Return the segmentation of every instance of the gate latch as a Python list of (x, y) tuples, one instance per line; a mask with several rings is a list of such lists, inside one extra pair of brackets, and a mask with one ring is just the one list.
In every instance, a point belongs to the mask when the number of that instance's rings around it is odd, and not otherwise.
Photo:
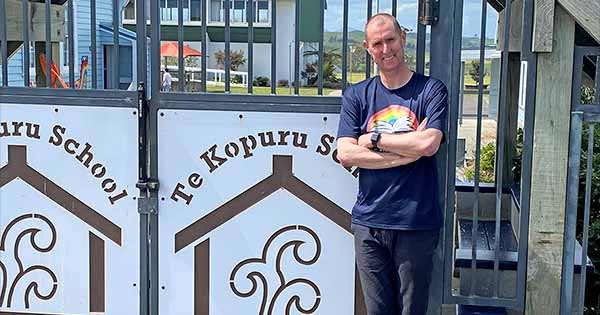
[(439, 20), (439, 0), (419, 0), (418, 7), (418, 20), (420, 24), (425, 25), (432, 25), (436, 24)]
[(138, 200), (138, 213), (145, 214), (149, 214), (156, 215), (158, 212), (158, 199), (157, 194), (159, 186), (158, 181), (151, 181), (141, 181), (136, 183), (136, 187), (140, 189), (140, 194)]

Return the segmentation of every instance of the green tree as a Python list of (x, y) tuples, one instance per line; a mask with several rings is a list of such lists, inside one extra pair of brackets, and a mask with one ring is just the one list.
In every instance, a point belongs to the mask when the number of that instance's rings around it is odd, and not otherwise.
[[(472, 60), (471, 63), (471, 67), (469, 71), (469, 74), (473, 80), (474, 82), (478, 84), (480, 79), (479, 75), (480, 65), (478, 60)], [(485, 78), (488, 74), (487, 70), (486, 69), (483, 73), (483, 78)]]
[[(239, 67), (245, 64), (246, 60), (244, 57), (244, 52), (241, 48), (239, 51), (231, 50), (230, 53), (230, 67), (232, 71), (236, 71), (240, 68)], [(220, 69), (224, 69), (225, 55), (225, 53), (221, 50), (220, 50), (214, 53), (218, 68)]]

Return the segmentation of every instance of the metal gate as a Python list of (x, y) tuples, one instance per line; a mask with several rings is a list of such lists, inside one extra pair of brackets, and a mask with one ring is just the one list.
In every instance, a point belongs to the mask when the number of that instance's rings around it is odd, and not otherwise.
[[(255, 195), (278, 195), (277, 190), (286, 190), (309, 206), (344, 232), (339, 237), (347, 246), (349, 230), (347, 199), (293, 170), (292, 165), (311, 164), (324, 165), (320, 179), (337, 178), (346, 188), (356, 174), (336, 167), (334, 155), (326, 162), (302, 162), (302, 140), (303, 134), (311, 144), (317, 141), (310, 154), (330, 157), (333, 152), (333, 140), (341, 99), (337, 96), (324, 96), (323, 68), (324, 60), (324, 1), (315, 1), (319, 10), (316, 61), (318, 67), (317, 96), (301, 96), (301, 29), (303, 10), (300, 0), (293, 1), (294, 38), (293, 43), (293, 83), (294, 96), (276, 95), (277, 69), (283, 66), (272, 56), (270, 63), (270, 95), (253, 95), (253, 84), (247, 84), (247, 94), (231, 94), (232, 69), (230, 56), (232, 40), (231, 10), (222, 10), (242, 3), (245, 7), (249, 66), (246, 81), (252, 82), (254, 43), (260, 35), (259, 26), (253, 26), (261, 2), (221, 0), (224, 55), (224, 94), (207, 93), (207, 37), (210, 30), (207, 8), (212, 2), (200, 1), (200, 39), (202, 47), (200, 93), (184, 93), (183, 79), (177, 85), (177, 93), (161, 92), (161, 70), (160, 39), (162, 35), (161, 18), (165, 11), (160, 2), (139, 0), (128, 4), (135, 8), (135, 40), (130, 40), (135, 54), (132, 85), (137, 91), (115, 91), (40, 89), (9, 87), (7, 13), (4, 0), (0, 6), (2, 21), (2, 103), (70, 105), (98, 107), (102, 101), (131, 111), (137, 116), (138, 152), (137, 208), (139, 213), (139, 285), (139, 314), (171, 313), (177, 310), (158, 305), (162, 295), (178, 288), (178, 284), (162, 278), (160, 254), (164, 247), (173, 245), (173, 254), (194, 243), (194, 252), (184, 253), (189, 259), (170, 268), (193, 268), (193, 288), (207, 288), (211, 282), (202, 277), (210, 272), (202, 262), (211, 261), (206, 256), (215, 255), (204, 237), (232, 217), (255, 205), (259, 201)], [(494, 250), (493, 267), (496, 287), (492, 296), (479, 296), (474, 292), (456, 294), (452, 283), (455, 267), (455, 197), (456, 159), (461, 61), (463, 1), (419, 1), (416, 41), (416, 72), (425, 73), (427, 52), (429, 56), (429, 74), (445, 83), (449, 91), (448, 141), (438, 152), (438, 168), (444, 197), (445, 223), (442, 246), (436, 256), (437, 264), (431, 294), (434, 305), (447, 304), (487, 305), (520, 308), (524, 306), (527, 242), (519, 242), (514, 297), (499, 297), (499, 262), (503, 254), (497, 241)], [(253, 168), (267, 168), (256, 179), (267, 186), (240, 185), (236, 194), (216, 198), (214, 217), (208, 209), (198, 210), (206, 216), (181, 213), (191, 225), (162, 240), (163, 225), (159, 223), (167, 202), (190, 203), (197, 188), (227, 160), (253, 154), (259, 140), (261, 132), (282, 132), (280, 143), (290, 144), (289, 148), (270, 151), (264, 165), (250, 164)], [(522, 88), (520, 100), (525, 110), (525, 134), (521, 190), (520, 235), (527, 236), (535, 84), (536, 56), (530, 52), (533, 10), (533, 1), (525, 0), (523, 7), (523, 19), (521, 84)], [(178, 155), (182, 152), (160, 152), (166, 138), (175, 141), (181, 137), (191, 142), (196, 137), (202, 145), (194, 158), (208, 168), (208, 173), (191, 172), (167, 185), (162, 184), (169, 165), (163, 166), (161, 154)], [(105, 73), (99, 73), (97, 32), (110, 30), (112, 24), (112, 45), (118, 48), (128, 33), (123, 30), (118, 8), (122, 8), (123, 1), (112, 0), (112, 23), (99, 24), (97, 7), (107, 1), (91, 0), (89, 6), (91, 37), (92, 88), (96, 89)], [(306, 234), (292, 241), (327, 245), (320, 235), (334, 235), (327, 227), (312, 228), (299, 220), (296, 224), (283, 223), (258, 241), (261, 246), (287, 230)], [(39, 87), (59, 84), (52, 72), (52, 48), (51, 1), (45, 1), (45, 47), (37, 43), (36, 50), (44, 50), (48, 56), (45, 60), (45, 79), (36, 78)], [(67, 3), (69, 88), (75, 88), (75, 42), (73, 0), (53, 2)], [(344, 90), (348, 84), (349, 37), (349, 0), (342, 3), (343, 18), (341, 70), (341, 85)], [(184, 16), (191, 16), (192, 2), (178, 0), (173, 12), (177, 11), (176, 36), (178, 45), (177, 64), (184, 65), (183, 41), (185, 32)], [(277, 28), (290, 23), (278, 16), (277, 1), (270, 1), (269, 7), (270, 36), (261, 39), (270, 45), (271, 55), (278, 56)], [(211, 299), (207, 292), (188, 292), (191, 286), (185, 285), (182, 293), (196, 314), (206, 314)], [(314, 295), (313, 304), (301, 304), (292, 298), (298, 308), (313, 312), (328, 297), (320, 294), (319, 286), (304, 277), (302, 282), (311, 288), (303, 294)], [(495, 236), (500, 237), (503, 178), (501, 174), (495, 183), (496, 199)], [(479, 154), (476, 154), (474, 191), (473, 235), (477, 234), (479, 197)], [(488, 0), (481, 5), (480, 75), (484, 72), (484, 54)], [(355, 314), (364, 313), (359, 288), (353, 283), (345, 292)], [(241, 130), (239, 134), (230, 133), (220, 139), (213, 133), (224, 134), (229, 129), (216, 125), (212, 128), (190, 128), (197, 120), (210, 127), (219, 116), (235, 130)], [(265, 118), (297, 120), (276, 130), (261, 130), (257, 125)], [(231, 293), (237, 295), (236, 304), (254, 293), (259, 278), (253, 278), (252, 290), (236, 289), (232, 271)], [(478, 86), (477, 153), (480, 149), (483, 84), (483, 79)], [(112, 75), (111, 88), (118, 88), (122, 78), (119, 62), (114, 62), (106, 73)], [(504, 135), (501, 130), (506, 118), (499, 109), (498, 161), (503, 161)], [(202, 135), (178, 134), (176, 120), (168, 122), (176, 116), (181, 119), (192, 117), (181, 131), (202, 132)], [(510, 7), (493, 0), (495, 10), (504, 11), (505, 26), (510, 27)], [(477, 271), (477, 247), (472, 246), (470, 271)], [(24, 26), (31, 17), (28, 1), (22, 1)], [(365, 17), (373, 16), (373, 1), (366, 1)], [(506, 93), (508, 73), (502, 70), (502, 93)], [(365, 77), (372, 76), (371, 61), (366, 56)], [(112, 60), (120, 61), (120, 49), (112, 49)], [(170, 125), (171, 134), (161, 134), (161, 124)], [(296, 260), (303, 265), (313, 260), (299, 255)], [(29, 30), (23, 27), (23, 42), (29, 42)], [(27, 68), (22, 79), (27, 86), (31, 80)], [(178, 67), (177, 78), (185, 78), (184, 67)], [(391, 13), (396, 16), (398, 3), (392, 0)], [(507, 69), (508, 53), (502, 58), (502, 69)], [(31, 61), (28, 52), (22, 55), (27, 66)], [(504, 44), (508, 45), (509, 31), (504, 31)], [(262, 299), (261, 310), (270, 305)], [(500, 108), (506, 107), (504, 94)], [(200, 220), (206, 217), (215, 219), (209, 222)], [(431, 43), (426, 47), (426, 36)]]
[[(592, 47), (576, 46), (574, 57), (574, 82), (572, 91), (571, 120), (570, 130), (567, 193), (562, 277), (561, 288), (561, 314), (570, 313), (574, 305), (577, 306), (578, 314), (583, 314), (585, 295), (586, 273), (583, 268), (589, 264), (588, 253), (588, 245), (590, 222), (590, 211), (599, 209), (591, 209), (591, 201), (592, 195), (598, 193), (592, 189), (592, 182), (593, 170), (598, 167), (594, 159), (595, 147), (597, 151), (598, 144), (594, 142), (595, 136), (595, 128), (600, 121), (600, 78), (600, 67), (597, 66), (600, 60), (600, 47)], [(586, 73), (588, 69), (585, 65), (590, 61), (596, 65), (595, 73)], [(583, 77), (589, 77), (594, 78), (593, 85), (583, 82)], [(575, 275), (575, 266), (579, 267), (579, 275)], [(581, 251), (575, 249), (579, 246), (577, 241), (581, 241)], [(580, 194), (580, 187), (584, 190), (583, 195)], [(581, 177), (585, 182), (582, 186)], [(586, 141), (588, 145), (583, 145)]]

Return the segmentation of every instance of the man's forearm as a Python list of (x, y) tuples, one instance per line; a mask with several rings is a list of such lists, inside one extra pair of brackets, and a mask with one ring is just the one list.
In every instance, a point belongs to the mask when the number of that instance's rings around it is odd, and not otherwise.
[(342, 150), (338, 150), (338, 158), (343, 166), (357, 166), (366, 169), (382, 169), (394, 167), (411, 163), (417, 160), (419, 157), (408, 157), (389, 152), (377, 152), (358, 145), (352, 145)]
[(395, 153), (404, 156), (414, 158), (418, 158), (422, 156), (430, 156), (436, 153), (442, 136), (436, 136), (437, 131), (430, 129), (424, 131), (420, 131), (398, 134), (382, 134), (378, 147), (385, 151)]

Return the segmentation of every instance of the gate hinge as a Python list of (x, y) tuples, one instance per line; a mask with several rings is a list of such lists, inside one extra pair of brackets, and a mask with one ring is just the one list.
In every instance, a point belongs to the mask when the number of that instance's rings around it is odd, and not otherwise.
[(440, 0), (419, 0), (418, 7), (418, 20), (420, 24), (425, 25), (432, 25), (436, 24), (439, 20), (439, 10)]

